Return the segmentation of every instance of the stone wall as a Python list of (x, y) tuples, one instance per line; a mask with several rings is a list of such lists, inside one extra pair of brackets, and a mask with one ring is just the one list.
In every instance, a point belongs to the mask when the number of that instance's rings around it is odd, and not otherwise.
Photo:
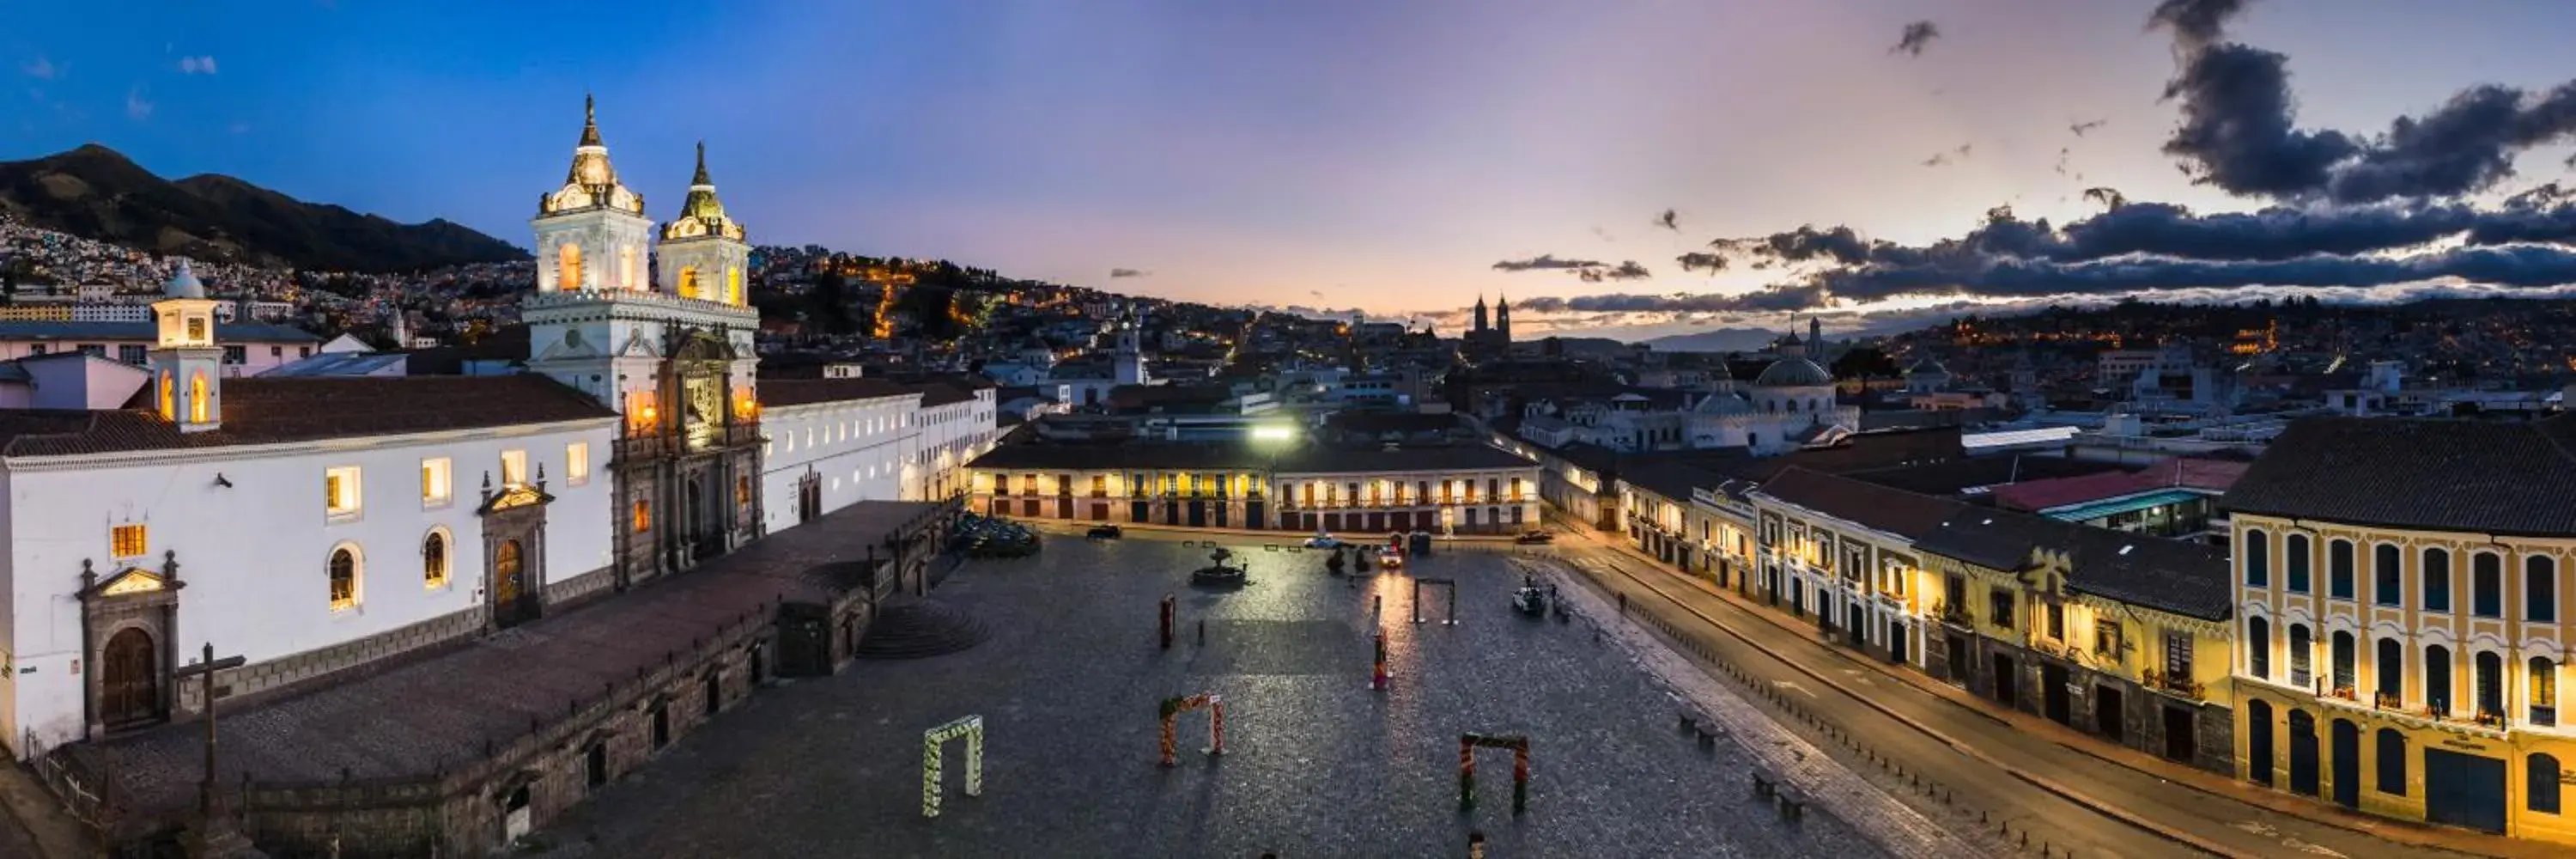
[(547, 583), (544, 587), (543, 604), (548, 613), (560, 612), (580, 605), (610, 592), (615, 583), (615, 571), (612, 565)]
[[(335, 674), (410, 652), (459, 640), (480, 632), (486, 624), (487, 608), (479, 605), (374, 635), (216, 673), (215, 685), (229, 691), (223, 698), (228, 707), (286, 693), (301, 684), (323, 680)], [(201, 682), (176, 683), (176, 710), (182, 713), (203, 712), (203, 687)]]

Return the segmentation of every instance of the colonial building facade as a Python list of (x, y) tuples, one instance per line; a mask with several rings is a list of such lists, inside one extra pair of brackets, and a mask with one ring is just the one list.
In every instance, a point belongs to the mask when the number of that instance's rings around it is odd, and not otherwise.
[(2511, 424), (2441, 420), (2332, 418), (2301, 421), (2280, 436), (2229, 493), (2240, 627), (2233, 676), (2244, 700), (2237, 741), (2246, 780), (2358, 810), (2575, 845), (2576, 827), (2560, 797), (2576, 780), (2576, 736), (2556, 708), (2570, 645), (2567, 594), (2576, 581), (2576, 416), (2535, 423)]
[(1031, 440), (1001, 446), (971, 462), (973, 508), (994, 515), (1116, 523), (1371, 534), (1409, 532), (1501, 534), (1531, 529), (1539, 522), (1537, 463), (1482, 444), (1399, 448), (1386, 447), (1344, 448), (1308, 443), (1275, 449), (1236, 443), (1069, 444)]

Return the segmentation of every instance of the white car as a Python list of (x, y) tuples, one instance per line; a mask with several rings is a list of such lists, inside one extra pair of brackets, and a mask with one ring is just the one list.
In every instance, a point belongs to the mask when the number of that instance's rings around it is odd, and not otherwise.
[(1343, 542), (1334, 537), (1320, 534), (1305, 541), (1304, 545), (1309, 548), (1333, 549), (1342, 546)]

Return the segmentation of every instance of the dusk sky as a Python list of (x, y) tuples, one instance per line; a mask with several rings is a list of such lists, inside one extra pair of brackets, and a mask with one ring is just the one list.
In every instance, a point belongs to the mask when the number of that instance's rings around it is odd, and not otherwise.
[[(1914, 247), (1967, 233), (1996, 205), (2061, 226), (2105, 211), (2088, 187), (2207, 214), (2281, 205), (2313, 210), (2466, 205), (2475, 221), (2515, 192), (2568, 177), (2569, 137), (2541, 97), (2576, 76), (2576, 2), (2481, 0), (2472, 7), (2404, 0), (2261, 0), (2228, 18), (2223, 39), (2284, 55), (2298, 130), (2337, 129), (2352, 137), (2349, 154), (2311, 183), (2225, 173), (2226, 155), (2169, 155), (2191, 96), (2163, 99), (2180, 63), (2241, 45), (2201, 48), (2147, 25), (2151, 0), (1685, 2), (1009, 0), (983, 2), (587, 4), (448, 2), (79, 3), (2, 0), (0, 158), (33, 157), (97, 140), (168, 177), (224, 172), (298, 196), (413, 222), (441, 216), (523, 245), (537, 196), (562, 181), (589, 91), (621, 178), (667, 218), (683, 197), (693, 142), (705, 139), (716, 184), (756, 242), (953, 259), (1015, 275), (1200, 301), (1447, 313), (1494, 292), (1529, 300), (1602, 294), (1740, 296), (1817, 272), (1742, 254), (1721, 274), (1683, 270), (1674, 259), (1719, 239), (1846, 224), (1861, 236)], [(1778, 302), (1576, 307), (1522, 318), (1632, 336), (1736, 323), (1781, 327), (1789, 306), (1860, 311), (1937, 304), (1888, 291), (1968, 292), (1981, 300), (2049, 295), (2058, 268), (1994, 279), (1989, 255), (1965, 288), (1884, 258), (1830, 260), (1853, 280)], [(2344, 175), (2405, 144), (2374, 139), (2486, 82), (2528, 91), (2489, 141), (2517, 170), (2382, 191)], [(2191, 275), (2125, 273), (2150, 290), (2326, 280), (2277, 268), (2306, 248), (2238, 256), (2193, 250)], [(2482, 282), (2498, 260), (2408, 262), (2367, 285)], [(1651, 278), (1588, 282), (1575, 270), (1497, 271), (1495, 262), (1538, 258), (1641, 263)], [(2345, 265), (2376, 265), (2456, 238), (2333, 246)], [(2516, 270), (2496, 276), (2519, 288), (2555, 288), (2576, 279)], [(2102, 256), (2015, 250), (2007, 262), (2096, 263)], [(2509, 261), (2576, 267), (2555, 243)], [(1936, 25), (1918, 51), (1895, 49), (1913, 21)], [(2275, 266), (2253, 276), (2210, 268), (2248, 260)]]

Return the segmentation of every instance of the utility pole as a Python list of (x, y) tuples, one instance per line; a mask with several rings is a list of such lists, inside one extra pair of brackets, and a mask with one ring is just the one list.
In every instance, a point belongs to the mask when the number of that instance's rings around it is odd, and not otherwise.
[(200, 662), (173, 671), (174, 678), (200, 678), (203, 702), (204, 748), (204, 767), (197, 829), (188, 841), (189, 855), (195, 859), (219, 859), (235, 855), (251, 846), (247, 839), (228, 825), (222, 818), (217, 775), (217, 706), (218, 690), (214, 684), (215, 672), (244, 665), (246, 660), (240, 654), (217, 659), (211, 643), (203, 645), (203, 656)]

